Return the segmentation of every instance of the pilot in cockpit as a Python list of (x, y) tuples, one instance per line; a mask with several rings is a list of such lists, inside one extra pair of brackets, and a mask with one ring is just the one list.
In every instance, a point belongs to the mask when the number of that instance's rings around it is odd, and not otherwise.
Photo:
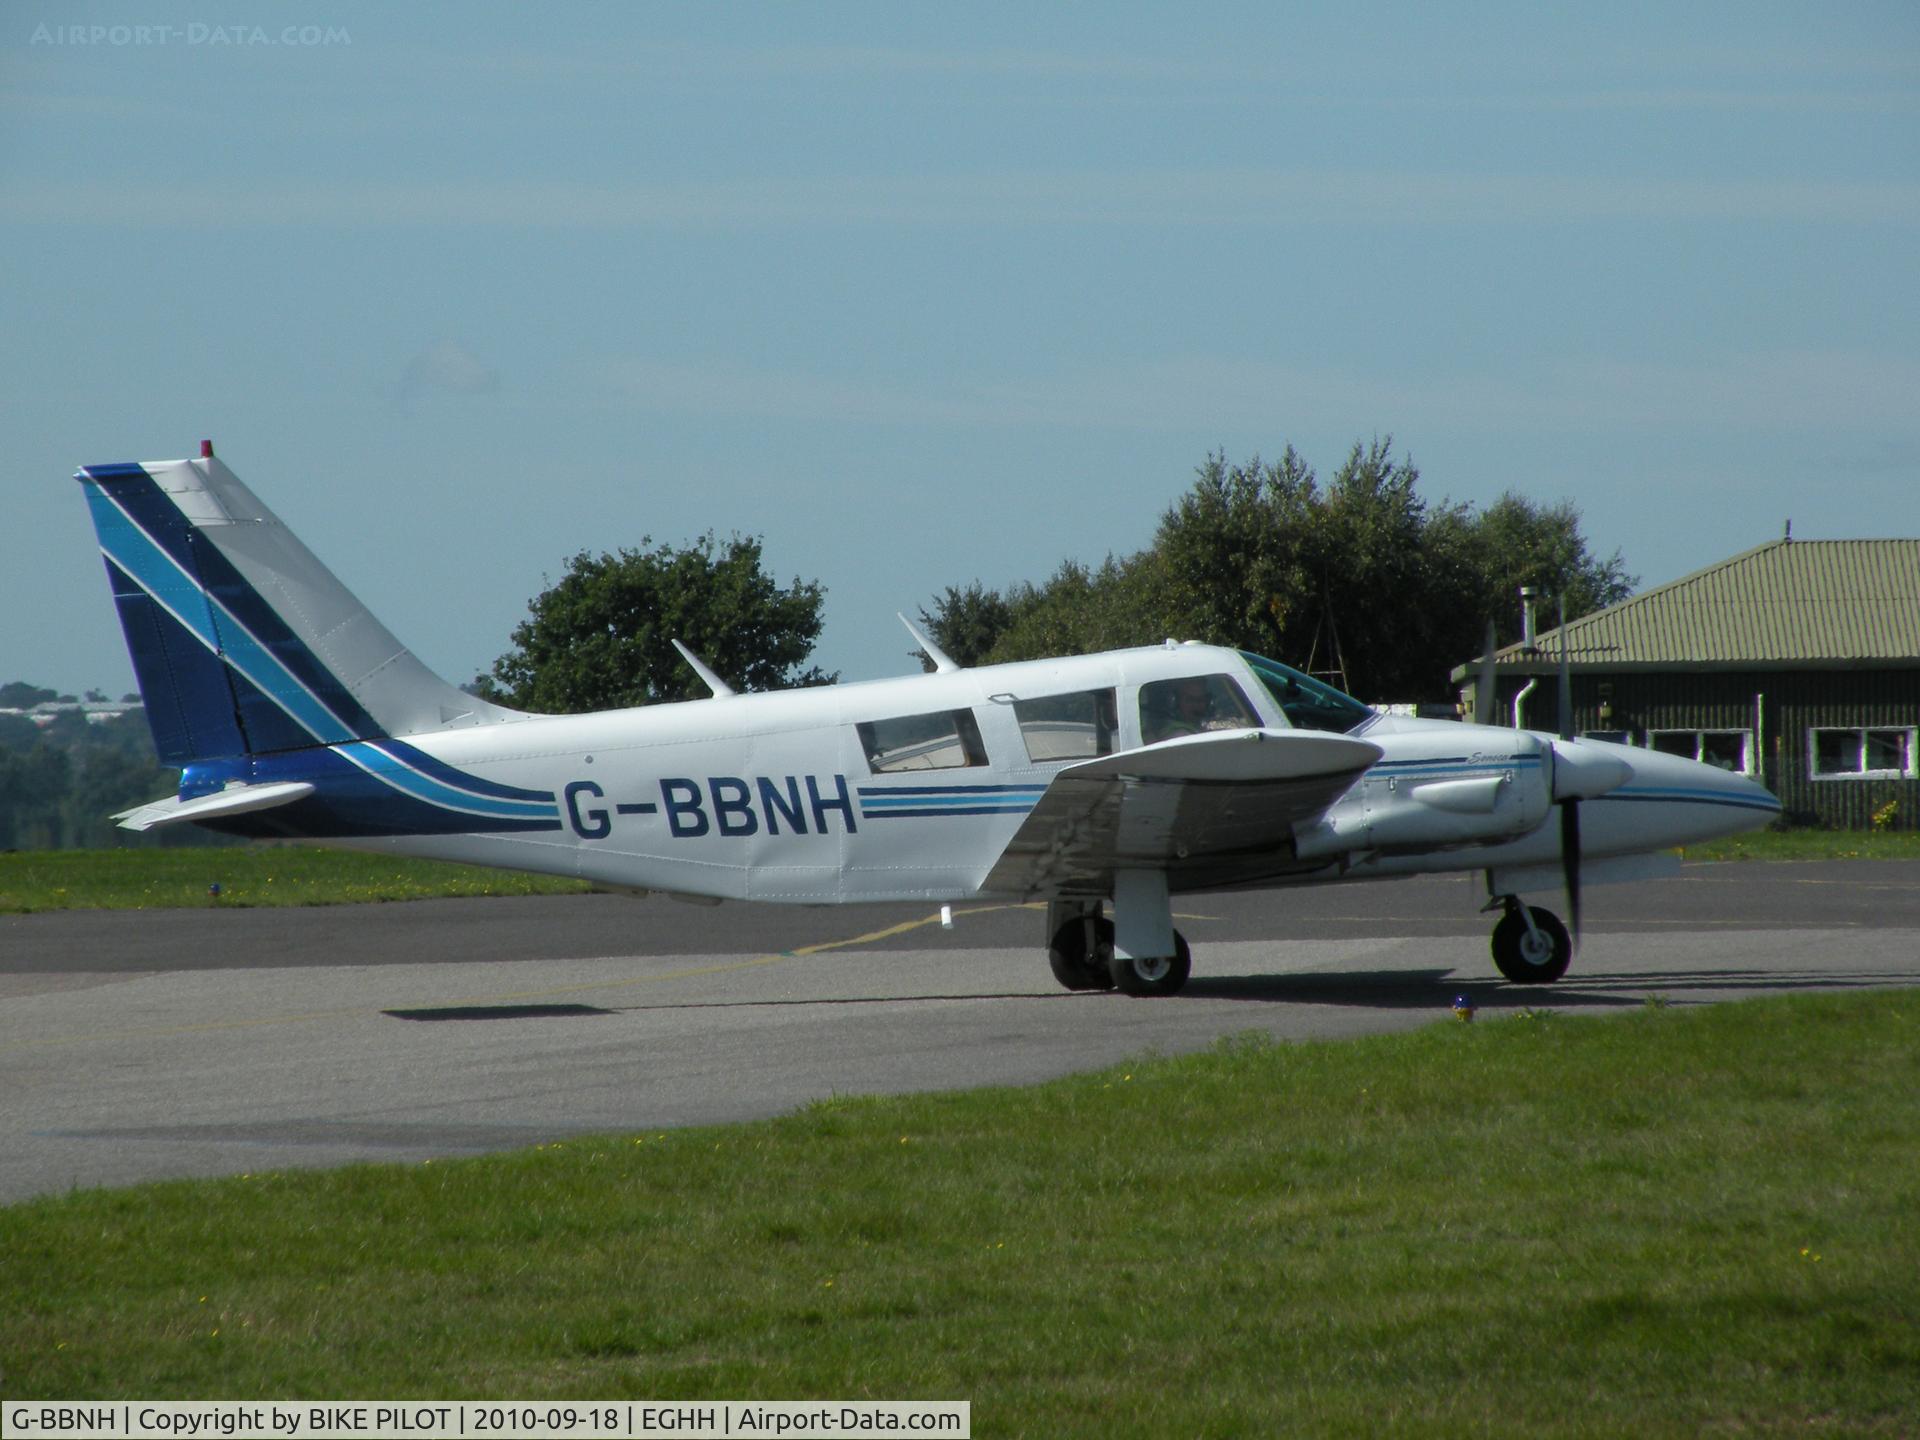
[[(1207, 681), (1203, 676), (1189, 676), (1173, 682), (1163, 682), (1143, 688), (1143, 741), (1149, 744), (1176, 737), (1198, 734), (1208, 729), (1213, 707)], [(1158, 696), (1148, 693), (1159, 690)]]

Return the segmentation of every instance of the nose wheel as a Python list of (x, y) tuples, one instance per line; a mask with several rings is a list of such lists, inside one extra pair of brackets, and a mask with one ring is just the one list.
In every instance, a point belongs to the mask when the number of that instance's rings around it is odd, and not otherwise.
[(1491, 949), (1495, 965), (1506, 979), (1515, 984), (1539, 984), (1555, 982), (1566, 973), (1573, 955), (1572, 937), (1557, 916), (1542, 907), (1525, 907), (1515, 898), (1507, 897), (1505, 913), (1492, 932)]
[(1191, 956), (1188, 942), (1177, 930), (1174, 934), (1175, 955), (1162, 957), (1127, 957), (1115, 954), (1109, 963), (1113, 985), (1123, 993), (1138, 997), (1157, 997), (1175, 994), (1184, 986), (1190, 976)]

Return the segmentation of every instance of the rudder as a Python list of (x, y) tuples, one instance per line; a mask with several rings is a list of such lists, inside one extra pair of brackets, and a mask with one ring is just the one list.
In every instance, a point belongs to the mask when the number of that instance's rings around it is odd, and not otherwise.
[(160, 758), (168, 765), (380, 738), (513, 718), (516, 714), (466, 695), (426, 670), (206, 446), (196, 460), (92, 466), (79, 470)]

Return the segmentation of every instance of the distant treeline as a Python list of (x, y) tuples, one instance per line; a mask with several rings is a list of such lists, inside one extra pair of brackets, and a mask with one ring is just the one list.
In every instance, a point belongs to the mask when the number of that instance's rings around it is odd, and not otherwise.
[[(179, 771), (159, 765), (143, 711), (136, 709), (118, 717), (91, 723), (79, 710), (60, 713), (44, 727), (21, 715), (0, 713), (0, 849), (94, 848), (122, 845), (219, 843), (222, 838), (186, 825), (142, 836), (118, 828), (111, 816), (176, 791)], [(0, 686), (0, 709), (25, 710), (44, 702), (74, 699), (18, 680)]]

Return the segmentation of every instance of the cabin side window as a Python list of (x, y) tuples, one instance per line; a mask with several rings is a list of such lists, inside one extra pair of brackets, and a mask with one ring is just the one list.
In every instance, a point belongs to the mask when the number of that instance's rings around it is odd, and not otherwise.
[(1029, 760), (1035, 764), (1085, 759), (1111, 754), (1114, 749), (1117, 711), (1114, 688), (1108, 688), (1029, 699), (1016, 699), (1012, 705)]
[(1236, 682), (1225, 674), (1190, 676), (1142, 684), (1139, 694), (1141, 733), (1146, 744), (1210, 731), (1258, 728), (1261, 722)]
[(877, 774), (984, 766), (989, 762), (977, 722), (970, 710), (956, 710), (882, 719), (860, 723), (855, 727), (872, 773)]

